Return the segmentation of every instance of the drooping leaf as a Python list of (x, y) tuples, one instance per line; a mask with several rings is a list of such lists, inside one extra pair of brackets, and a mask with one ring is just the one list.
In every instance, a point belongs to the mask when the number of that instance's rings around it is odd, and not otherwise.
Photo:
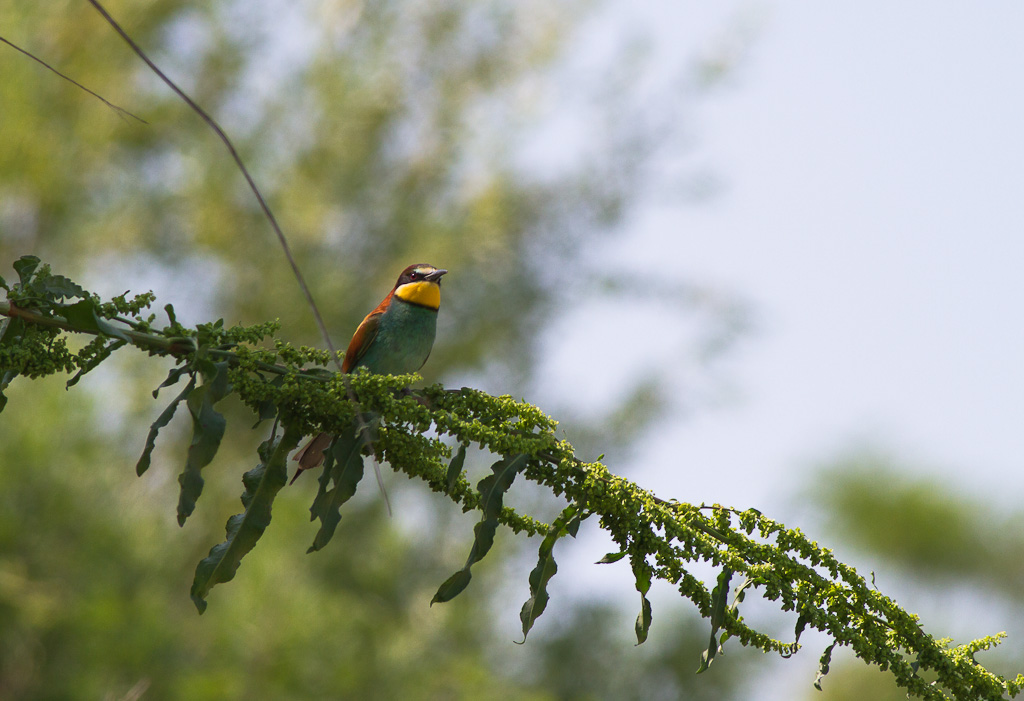
[(720, 650), (718, 633), (725, 619), (727, 607), (727, 602), (730, 586), (730, 581), (733, 573), (731, 569), (725, 566), (719, 575), (716, 585), (712, 592), (711, 613), (710, 618), (711, 630), (708, 648), (701, 654), (701, 662), (697, 672), (699, 674), (707, 670)]
[(206, 383), (190, 391), (186, 402), (193, 421), (193, 437), (188, 450), (185, 468), (179, 476), (180, 492), (178, 508), (178, 523), (182, 526), (195, 507), (196, 502), (202, 491), (204, 482), (200, 471), (213, 460), (223, 437), (227, 420), (213, 408), (230, 390), (227, 375), (228, 364), (224, 362), (218, 364), (208, 363), (201, 367)]
[(801, 612), (797, 619), (795, 626), (794, 648), (796, 647), (802, 634), (806, 627), (806, 626), (810, 619), (805, 613)]
[(461, 475), (466, 456), (467, 444), (460, 444), (459, 448), (455, 455), (450, 462), (446, 477), (447, 488), (449, 493), (453, 490)]
[(558, 539), (567, 534), (575, 537), (581, 522), (585, 515), (578, 513), (578, 507), (570, 505), (560, 515), (551, 526), (540, 546), (538, 556), (538, 563), (529, 575), (530, 597), (523, 605), (520, 615), (524, 637), (523, 644), (535, 621), (545, 610), (549, 597), (547, 590), (547, 584), (557, 571), (557, 565), (553, 556), (553, 548)]
[(196, 384), (196, 378), (194, 374), (184, 389), (171, 402), (151, 425), (143, 451), (136, 465), (136, 472), (139, 477), (146, 472), (150, 465), (152, 452), (155, 447), (155, 441), (160, 430), (170, 422), (179, 404), (192, 392)]
[(734, 613), (738, 612), (738, 605), (744, 600), (746, 589), (754, 585), (755, 583), (755, 579), (751, 577), (747, 577), (737, 588), (734, 595), (733, 603), (730, 608)]
[(66, 383), (66, 388), (70, 388), (78, 383), (84, 375), (97, 367), (116, 350), (125, 346), (126, 342), (119, 340), (105, 344), (90, 360), (87, 364), (80, 368), (78, 372)]
[(182, 375), (191, 372), (192, 369), (187, 365), (183, 365), (178, 367), (172, 368), (169, 372), (167, 377), (157, 388), (153, 390), (152, 395), (154, 399), (158, 398), (160, 389), (174, 385), (179, 381)]
[(481, 495), (481, 510), (485, 517), (489, 517), (496, 521), (501, 511), (504, 495), (510, 487), (518, 473), (525, 467), (528, 458), (527, 454), (517, 454), (505, 458), (491, 465), (492, 475), (486, 477), (477, 485)]
[(650, 589), (652, 578), (652, 572), (650, 567), (643, 558), (637, 558), (632, 562), (636, 588), (641, 596), (641, 611), (635, 622), (635, 631), (637, 639), (637, 645), (643, 644), (647, 639), (652, 621), (652, 606), (646, 595)]
[(478, 483), (482, 519), (474, 526), (474, 541), (467, 561), (463, 568), (443, 583), (434, 596), (430, 603), (447, 602), (463, 591), (471, 579), (471, 567), (485, 556), (492, 546), (502, 506), (504, 495), (510, 487), (516, 476), (526, 465), (528, 457), (525, 453), (507, 456), (491, 466), (492, 473)]
[(637, 645), (643, 644), (647, 639), (652, 621), (652, 609), (651, 604), (645, 594), (641, 594), (641, 613), (639, 614), (635, 623), (635, 631), (637, 639)]
[(245, 511), (230, 517), (227, 523), (225, 541), (213, 547), (207, 556), (197, 566), (191, 592), (191, 597), (199, 612), (203, 613), (207, 606), (206, 597), (213, 586), (233, 579), (243, 557), (252, 550), (271, 521), (273, 500), (287, 481), (286, 459), (288, 454), (297, 444), (300, 437), (297, 432), (287, 429), (279, 441), (266, 441), (259, 447), (260, 465), (243, 475), (244, 492), (241, 499)]
[[(366, 437), (358, 433), (359, 428), (354, 418), (353, 422), (346, 431), (338, 435), (325, 455), (324, 469), (321, 475), (318, 492), (311, 507), (311, 520), (320, 519), (321, 526), (307, 552), (313, 552), (322, 549), (331, 539), (341, 518), (340, 507), (351, 498), (364, 474), (364, 465), (362, 451), (366, 444)], [(379, 422), (379, 417), (370, 417), (374, 423)], [(335, 486), (328, 489), (331, 481)]]
[(0, 278), (0, 288), (5, 289), (3, 290), (9, 291), (10, 288), (8, 286), (5, 280), (1, 275)]
[(469, 568), (464, 568), (451, 575), (439, 588), (432, 599), (431, 604), (438, 602), (446, 602), (451, 600), (465, 589), (468, 585), (471, 578), (471, 574)]
[[(744, 600), (746, 589), (755, 584), (754, 578), (748, 577), (736, 588), (734, 595), (733, 602), (728, 608), (728, 612), (738, 618), (739, 604)], [(721, 634), (719, 641), (719, 649), (721, 649), (732, 634), (726, 631)], [(799, 638), (799, 632), (796, 637)]]
[(818, 691), (822, 691), (821, 683), (825, 675), (827, 675), (830, 667), (832, 652), (837, 643), (833, 642), (825, 649), (820, 659), (819, 666), (813, 685)]
[(524, 638), (522, 642), (524, 643), (537, 618), (543, 613), (550, 598), (547, 589), (547, 585), (550, 580), (557, 572), (557, 563), (552, 555), (550, 547), (545, 548), (549, 539), (545, 538), (540, 550), (538, 558), (538, 563), (529, 575), (530, 596), (521, 609), (520, 616)]

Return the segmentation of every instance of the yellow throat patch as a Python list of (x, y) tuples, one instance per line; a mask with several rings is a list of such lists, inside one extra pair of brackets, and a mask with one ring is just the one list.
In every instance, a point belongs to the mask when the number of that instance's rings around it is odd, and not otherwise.
[(440, 287), (436, 282), (424, 281), (417, 281), (404, 284), (398, 287), (395, 291), (395, 296), (404, 301), (414, 304), (433, 309), (439, 309), (440, 303)]

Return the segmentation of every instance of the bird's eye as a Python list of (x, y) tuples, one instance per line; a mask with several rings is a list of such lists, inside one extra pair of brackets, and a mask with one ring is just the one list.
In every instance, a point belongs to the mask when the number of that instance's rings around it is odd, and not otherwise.
[(420, 272), (414, 271), (410, 273), (410, 279), (413, 280), (419, 279), (421, 276)]

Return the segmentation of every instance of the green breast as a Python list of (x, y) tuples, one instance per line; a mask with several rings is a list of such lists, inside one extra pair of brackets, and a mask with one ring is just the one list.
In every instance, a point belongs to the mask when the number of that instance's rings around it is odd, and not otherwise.
[(427, 360), (435, 338), (437, 311), (409, 303), (394, 297), (388, 309), (380, 318), (378, 332), (369, 349), (354, 367), (365, 367), (376, 374), (403, 374), (418, 371)]

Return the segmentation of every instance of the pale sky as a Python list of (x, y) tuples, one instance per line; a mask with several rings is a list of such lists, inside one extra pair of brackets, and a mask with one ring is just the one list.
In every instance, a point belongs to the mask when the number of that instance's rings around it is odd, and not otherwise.
[(795, 470), (865, 438), (945, 472), (960, 485), (1009, 505), (1024, 491), (1024, 102), (1024, 3), (834, 3), (666, 2), (650, 13), (668, 52), (699, 46), (736, 18), (760, 18), (756, 36), (730, 83), (697, 106), (693, 128), (701, 158), (712, 164), (725, 184), (723, 193), (703, 206), (650, 206), (622, 254), (651, 270), (668, 261), (684, 274), (738, 292), (754, 304), (760, 329), (727, 364), (726, 373), (740, 394), (733, 402), (684, 422), (646, 451), (642, 463), (702, 466), (692, 473), (648, 468), (643, 480), (658, 491), (687, 500), (763, 506), (797, 480)]
[[(1024, 99), (1024, 3), (883, 2), (701, 2), (677, 0), (616, 8), (612, 25), (642, 27), (658, 35), (663, 56), (675, 58), (729, 47), (729, 27), (752, 27), (754, 37), (728, 84), (697, 103), (688, 129), (698, 146), (692, 161), (710, 165), (724, 184), (721, 195), (699, 206), (658, 204), (644, 207), (628, 240), (601, 253), (632, 270), (675, 275), (735, 292), (753, 303), (759, 329), (719, 370), (735, 393), (718, 406), (666, 421), (631, 464), (610, 466), (666, 498), (755, 508), (789, 523), (795, 494), (814, 465), (864, 441), (886, 449), (914, 466), (994, 504), (1019, 508), (1024, 485)], [(807, 695), (822, 644), (772, 668), (775, 681), (755, 695), (762, 700)], [(580, 389), (631, 370), (610, 362), (611, 347), (581, 368), (560, 361), (561, 373)], [(673, 334), (651, 323), (636, 363), (673, 367)], [(609, 338), (636, 335), (636, 312), (611, 312), (600, 317)], [(582, 567), (582, 576), (615, 579), (594, 583), (630, 601), (628, 572), (594, 574)], [(1014, 624), (991, 612), (980, 617), (991, 633)], [(928, 616), (935, 635), (962, 633)], [(918, 612), (930, 604), (910, 597), (900, 601)], [(1021, 631), (1011, 630), (1010, 648), (1024, 648)], [(588, 311), (565, 328), (586, 328)]]

